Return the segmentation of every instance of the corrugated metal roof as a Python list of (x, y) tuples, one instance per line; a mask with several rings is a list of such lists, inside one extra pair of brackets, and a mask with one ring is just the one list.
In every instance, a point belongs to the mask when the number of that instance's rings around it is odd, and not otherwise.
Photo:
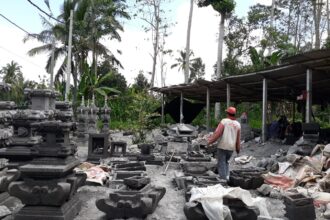
[(217, 81), (198, 80), (191, 84), (183, 84), (160, 88), (152, 88), (151, 90), (169, 95), (177, 96), (183, 91), (184, 97), (202, 101), (206, 101), (206, 88), (210, 88), (210, 98), (212, 102), (219, 101), (226, 101), (226, 94), (227, 82), (231, 86), (231, 101), (243, 102), (244, 101), (262, 101), (262, 87), (263, 79), (266, 78), (268, 83), (268, 99), (273, 101), (286, 100), (293, 100), (305, 90), (306, 86), (306, 70), (311, 68), (313, 81), (312, 85), (313, 99), (313, 103), (330, 102), (330, 49), (325, 50), (319, 50), (301, 54), (290, 57), (283, 60), (283, 64), (260, 71), (246, 74), (224, 77)]

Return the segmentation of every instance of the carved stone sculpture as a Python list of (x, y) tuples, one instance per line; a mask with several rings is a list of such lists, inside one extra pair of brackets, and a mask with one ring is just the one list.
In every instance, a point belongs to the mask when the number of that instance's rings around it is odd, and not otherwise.
[(87, 130), (88, 114), (88, 108), (85, 106), (84, 97), (82, 97), (82, 101), (80, 106), (77, 109), (77, 137), (80, 139), (85, 139), (87, 134)]
[(137, 191), (131, 190), (120, 190), (110, 194), (108, 199), (101, 199), (96, 201), (96, 205), (99, 210), (106, 213), (108, 219), (127, 218), (135, 217), (136, 218), (145, 218), (149, 214), (153, 213), (157, 206), (159, 202), (163, 197), (166, 191), (165, 187), (155, 187), (148, 184), (141, 189)]
[(73, 169), (80, 163), (73, 155), (72, 146), (69, 139), (69, 133), (74, 123), (57, 121), (46, 121), (31, 124), (33, 128), (42, 135), (42, 142), (32, 146), (32, 154), (35, 158), (27, 164), (20, 167), (19, 169), (22, 175), (23, 181), (12, 182), (9, 187), (9, 194), (20, 199), (26, 205), (15, 215), (15, 219), (23, 220), (32, 219), (72, 219), (79, 211), (81, 205), (80, 201), (73, 197), (78, 188), (87, 177), (84, 175), (73, 175)]
[(109, 130), (110, 116), (111, 109), (112, 108), (108, 107), (107, 102), (107, 98), (105, 98), (105, 104), (103, 108), (102, 107), (100, 112), (101, 114), (101, 119), (103, 123), (103, 126), (101, 132), (105, 133), (110, 131)]
[(97, 133), (97, 125), (98, 115), (97, 115), (99, 110), (95, 104), (95, 100), (94, 95), (92, 101), (92, 102), (88, 109), (88, 132), (89, 134), (93, 133)]

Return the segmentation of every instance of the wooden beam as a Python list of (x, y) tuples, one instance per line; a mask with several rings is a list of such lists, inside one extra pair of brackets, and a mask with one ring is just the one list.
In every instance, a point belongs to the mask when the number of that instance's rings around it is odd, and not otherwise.
[(306, 123), (310, 123), (311, 121), (311, 117), (312, 99), (312, 71), (311, 69), (307, 69), (306, 74), (306, 90), (307, 94), (306, 99)]
[(164, 118), (165, 120), (164, 113), (164, 94), (162, 94), (161, 101), (161, 123), (162, 125), (166, 122), (165, 121)]
[(263, 80), (263, 94), (262, 111), (262, 142), (264, 143), (266, 141), (267, 135), (267, 103), (267, 80), (265, 77)]
[(181, 91), (180, 100), (180, 123), (183, 123), (183, 116), (184, 118), (183, 113), (183, 94)]
[(206, 96), (206, 124), (207, 130), (209, 133), (210, 129), (210, 90), (208, 87), (206, 90), (207, 95)]
[(227, 108), (230, 107), (231, 96), (230, 92), (231, 94), (230, 84), (229, 83), (225, 84), (227, 85)]

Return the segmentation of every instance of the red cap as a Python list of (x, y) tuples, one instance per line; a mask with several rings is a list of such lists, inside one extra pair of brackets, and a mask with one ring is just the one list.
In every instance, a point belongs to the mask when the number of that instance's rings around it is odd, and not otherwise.
[(228, 107), (226, 111), (228, 114), (235, 115), (236, 113), (236, 108), (234, 107)]

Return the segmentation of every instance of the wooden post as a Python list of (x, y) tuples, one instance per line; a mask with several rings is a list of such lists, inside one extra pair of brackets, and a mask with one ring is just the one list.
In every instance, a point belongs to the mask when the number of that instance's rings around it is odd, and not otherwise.
[(231, 100), (230, 88), (230, 84), (227, 83), (226, 86), (227, 84), (227, 108), (230, 107), (230, 100), (231, 102), (230, 98)]
[(180, 98), (180, 124), (183, 123), (183, 116), (184, 118), (183, 113), (183, 94), (181, 91)]
[(263, 80), (263, 94), (262, 111), (262, 142), (265, 142), (267, 137), (267, 80), (265, 77)]
[(165, 121), (164, 118), (164, 94), (162, 94), (161, 101), (161, 124), (163, 125)]
[(296, 106), (294, 101), (293, 103), (292, 116), (292, 120), (294, 124), (295, 121), (295, 116)]
[(72, 38), (73, 20), (73, 10), (71, 10), (70, 13), (70, 21), (69, 32), (68, 47), (67, 64), (66, 70), (67, 78), (66, 82), (65, 97), (65, 101), (68, 101), (68, 97), (70, 90), (70, 84), (71, 66), (71, 61), (72, 43)]
[(50, 82), (49, 87), (52, 91), (54, 87), (54, 74), (55, 58), (55, 36), (53, 36), (52, 42), (52, 46), (51, 61), (49, 73), (50, 73)]
[(206, 122), (207, 130), (209, 133), (210, 129), (210, 92), (208, 87), (207, 86), (206, 102)]
[(310, 123), (311, 121), (311, 117), (312, 99), (312, 71), (311, 69), (307, 69), (306, 76), (306, 109), (306, 120), (305, 118), (306, 123)]

